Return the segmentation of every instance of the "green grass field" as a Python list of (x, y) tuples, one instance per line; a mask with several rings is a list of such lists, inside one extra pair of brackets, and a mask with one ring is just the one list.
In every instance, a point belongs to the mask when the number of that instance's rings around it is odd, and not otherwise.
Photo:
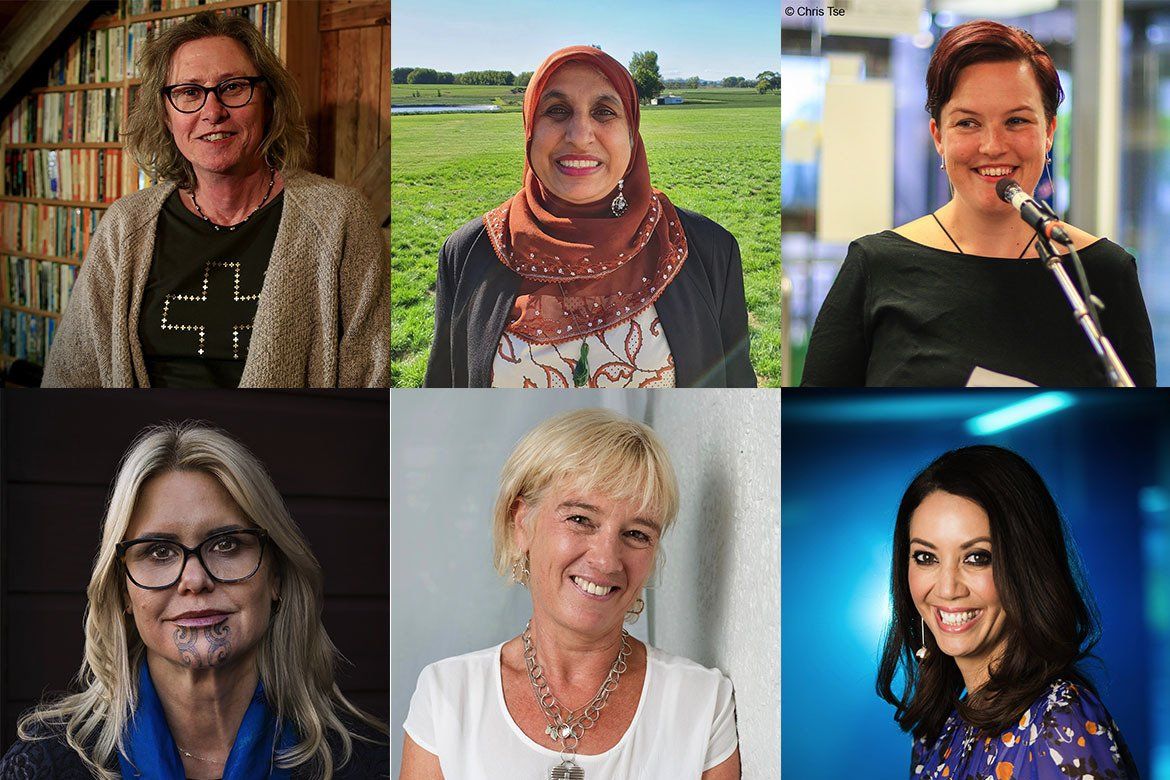
[[(501, 86), (458, 85), (419, 85), (393, 84), (391, 90), (391, 106), (497, 104), (504, 110), (522, 110), (523, 92), (512, 92), (513, 87)], [(780, 103), (777, 93), (758, 94), (754, 89), (729, 89), (713, 88), (668, 90), (669, 94), (681, 96), (686, 102), (680, 105), (668, 106), (643, 106), (643, 112), (684, 110), (698, 108), (723, 107), (775, 107)]]
[[(705, 89), (694, 93), (713, 102), (695, 105), (707, 110), (679, 110), (683, 106), (651, 108), (643, 112), (642, 129), (654, 184), (678, 206), (700, 212), (726, 227), (738, 240), (744, 265), (746, 294), (752, 338), (751, 357), (762, 386), (780, 386), (780, 134), (779, 95), (760, 95), (750, 90)], [(509, 197), (519, 188), (523, 159), (521, 118), (517, 113), (503, 112), (496, 114), (399, 115), (392, 117), (392, 382), (399, 387), (421, 386), (433, 330), (433, 295), (438, 252), (446, 235)], [(468, 87), (468, 91), (506, 88)], [(465, 102), (481, 102), (482, 92), (474, 98)]]

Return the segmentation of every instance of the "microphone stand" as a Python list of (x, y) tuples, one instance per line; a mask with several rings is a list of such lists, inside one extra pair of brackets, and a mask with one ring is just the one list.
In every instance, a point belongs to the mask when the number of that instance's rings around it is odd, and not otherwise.
[[(1091, 293), (1078, 255), (1071, 241), (1067, 244), (1070, 256), (1076, 268), (1084, 296), (1077, 289), (1063, 265), (1061, 256), (1057, 255), (1047, 234), (1037, 229), (1037, 247), (1041, 258), (1050, 271), (1054, 274), (1073, 310), (1074, 316), (1084, 331), (1097, 355), (1100, 359), (1113, 387), (1134, 388), (1135, 384), (1125, 368), (1107, 336), (1103, 333), (1096, 311), (1097, 304)], [(1047, 203), (1039, 201), (1042, 209), (1055, 219), (1059, 218)]]

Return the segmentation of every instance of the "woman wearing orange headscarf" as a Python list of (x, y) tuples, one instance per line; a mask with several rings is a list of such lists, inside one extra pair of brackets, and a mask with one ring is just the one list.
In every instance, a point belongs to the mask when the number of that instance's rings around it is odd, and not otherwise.
[(701, 215), (676, 208), (665, 194), (653, 188), (639, 125), (640, 113), (635, 85), (623, 65), (597, 48), (576, 45), (552, 53), (530, 79), (523, 106), (526, 147), (523, 186), (512, 198), (451, 234), (440, 253), (436, 292), (435, 333), (426, 374), (426, 386), (505, 387), (664, 387), (675, 386), (754, 387), (757, 381), (749, 359), (747, 319), (739, 247), (729, 232)]

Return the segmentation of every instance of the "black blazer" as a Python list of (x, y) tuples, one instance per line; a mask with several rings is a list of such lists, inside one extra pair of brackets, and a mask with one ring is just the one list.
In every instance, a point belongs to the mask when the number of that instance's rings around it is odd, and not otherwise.
[[(92, 775), (76, 752), (66, 744), (63, 734), (27, 742), (18, 739), (0, 761), (0, 780), (92, 780)], [(354, 739), (352, 757), (344, 766), (334, 772), (334, 780), (366, 780), (389, 777), (389, 747), (385, 744), (372, 744)], [(311, 770), (301, 767), (292, 771), (293, 780), (318, 780)], [(362, 724), (355, 728), (356, 733), (371, 739), (385, 740), (384, 736)], [(340, 753), (340, 744), (331, 731), (329, 741), (336, 761)], [(119, 767), (117, 758), (113, 757), (107, 768), (117, 771)]]
[[(737, 241), (725, 228), (695, 212), (677, 209), (688, 243), (688, 257), (677, 277), (669, 284), (654, 306), (667, 336), (675, 365), (676, 384), (681, 387), (756, 387), (756, 377), (749, 358), (749, 342), (741, 260)], [(427, 387), (490, 387), (493, 360), (522, 278), (498, 260), (481, 218), (475, 218), (448, 237), (440, 253), (436, 289), (435, 330), (424, 383)]]

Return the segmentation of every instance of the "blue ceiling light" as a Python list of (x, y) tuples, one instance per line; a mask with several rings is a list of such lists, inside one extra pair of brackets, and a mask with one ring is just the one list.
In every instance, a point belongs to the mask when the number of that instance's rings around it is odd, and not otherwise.
[(969, 419), (966, 424), (967, 432), (977, 436), (986, 436), (1012, 428), (1069, 407), (1074, 404), (1074, 397), (1068, 392), (1043, 392), (1021, 401)]

